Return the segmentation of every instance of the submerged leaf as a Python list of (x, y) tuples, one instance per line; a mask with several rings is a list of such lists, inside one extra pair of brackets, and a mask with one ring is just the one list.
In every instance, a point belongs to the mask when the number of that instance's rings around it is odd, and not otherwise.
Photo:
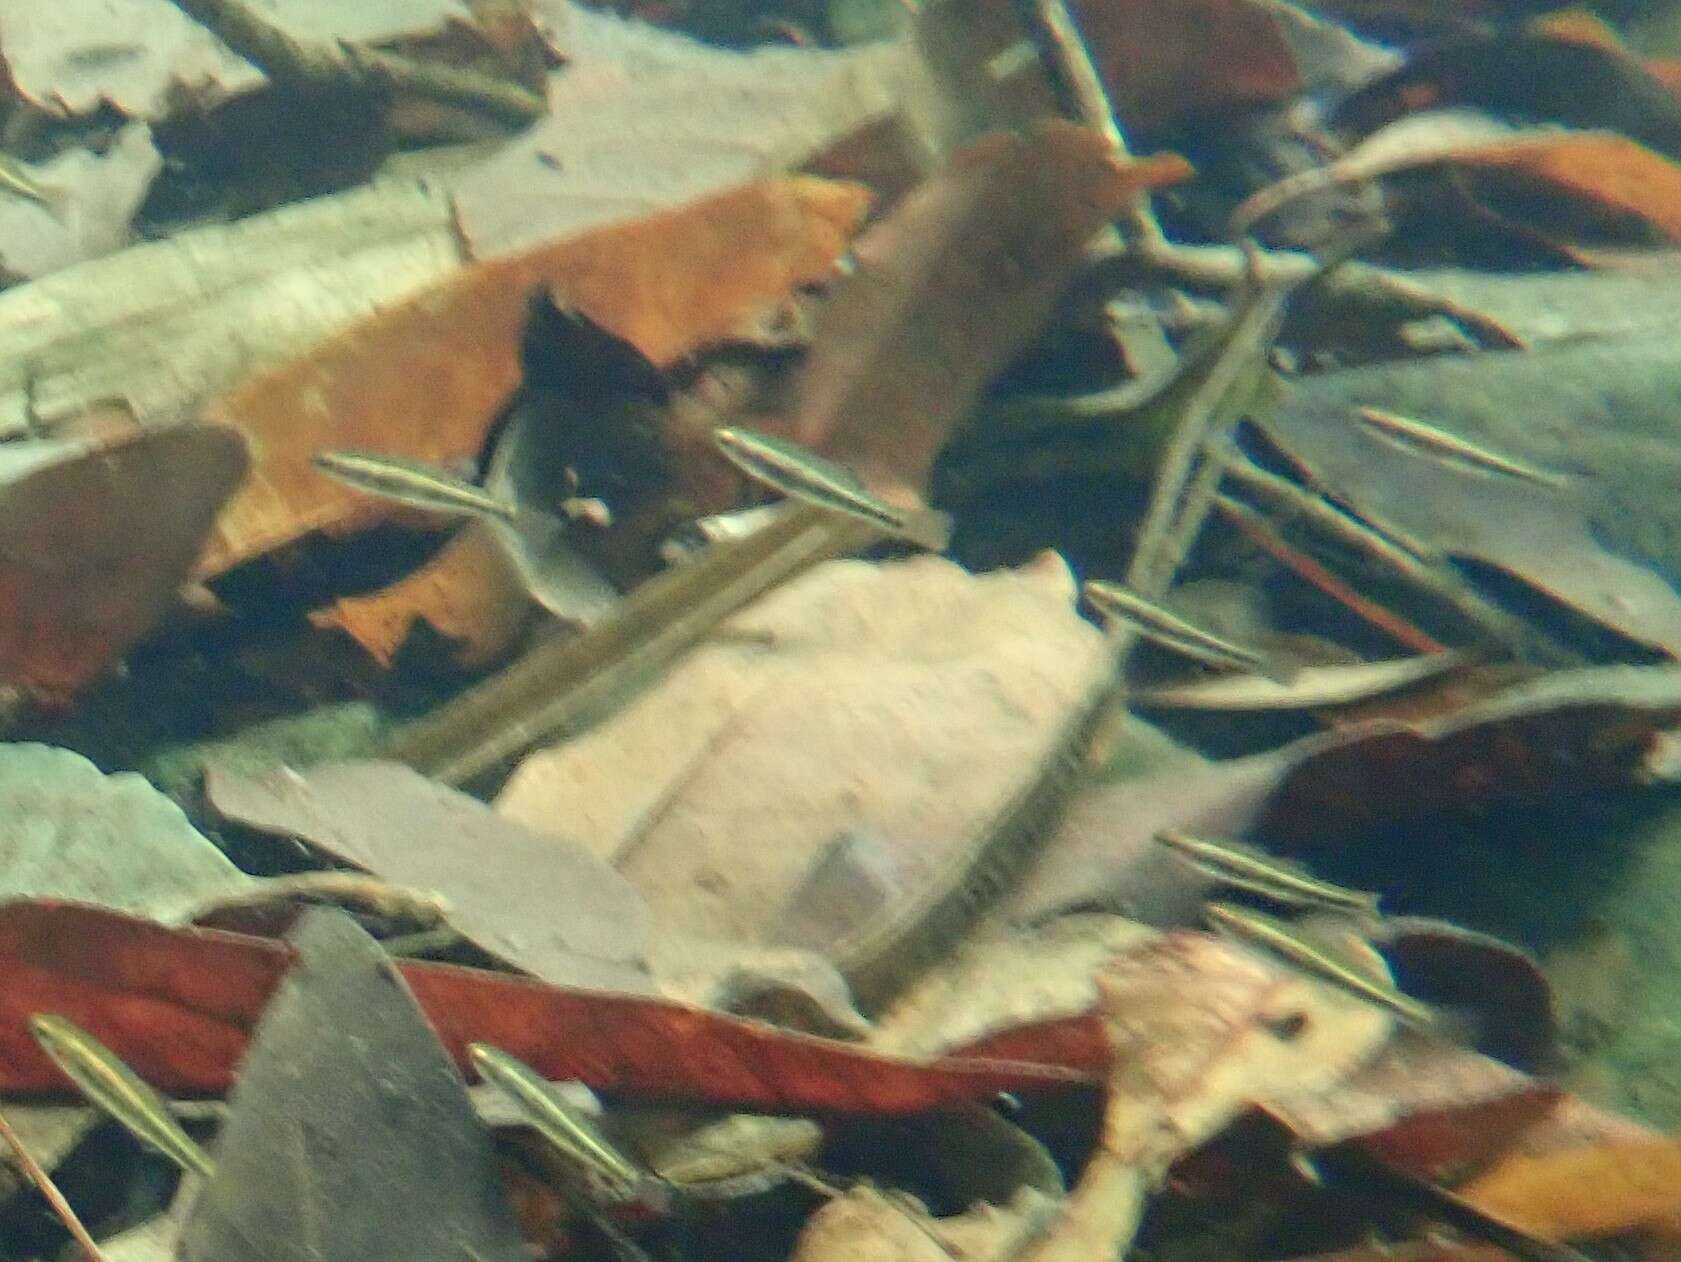
[(0, 680), (54, 698), (76, 691), (147, 631), (170, 605), (219, 509), (246, 472), (246, 448), (237, 433), (218, 426), (179, 426), (142, 431), (100, 446), (57, 442), (9, 446), (0, 481)]
[(496, 261), (472, 265), (417, 297), (373, 315), (311, 351), (248, 381), (209, 405), (206, 412), (247, 432), (259, 453), (252, 479), (222, 516), (199, 568), (211, 575), (318, 529), (366, 524), (386, 514), (386, 508), (321, 474), (311, 462), (320, 448), (369, 449), (437, 465), (477, 457), (496, 415), (520, 381), (520, 336), (532, 292), (545, 287), (635, 344), (657, 363), (667, 363), (731, 328), (745, 312), (827, 275), (868, 199), (861, 190), (807, 178), (747, 186), (641, 220), (599, 229)]
[[(724, 636), (692, 653), (653, 690), (581, 737), (526, 759), (498, 798), (499, 811), (541, 830), (557, 821), (632, 879), (666, 927), (706, 937), (751, 940), (788, 933), (785, 908), (830, 902), (829, 938), (803, 937), (805, 944), (835, 951), (883, 912), (901, 912), (913, 933), (928, 890), (966, 856), (1001, 805), (1067, 752), (1056, 747), (1061, 728), (1105, 664), (1103, 640), (1073, 612), (1071, 582), (1060, 560), (1023, 572), (973, 576), (941, 558), (919, 558), (886, 566), (840, 560), (813, 571), (737, 616)], [(807, 883), (838, 833), (862, 828), (874, 834), (902, 892), (891, 901), (824, 899)]]
[[(509, 975), (447, 965), (407, 962), (397, 966), (458, 1067), (467, 1065), (469, 1043), (489, 1042), (524, 1060), (550, 1081), (580, 1080), (595, 1089), (669, 1100), (709, 1101), (726, 1107), (808, 1113), (906, 1114), (1013, 1092), (1045, 1091), (1090, 1083), (1090, 1061), (976, 1059), (969, 1056), (919, 1062), (867, 1052), (849, 1044), (797, 1034), (660, 999), (557, 987)], [(172, 1094), (225, 1092), (256, 1022), (284, 975), (292, 953), (269, 940), (203, 930), (178, 930), (84, 906), (36, 901), (0, 906), (0, 1092), (27, 1094), (62, 1091), (63, 1081), (29, 1034), (28, 1019), (35, 1011), (54, 1010), (92, 1033), (156, 1088)]]
[(251, 881), (191, 825), (179, 806), (132, 772), (107, 776), (79, 753), (35, 744), (0, 744), (0, 900), (48, 897), (87, 902), (164, 921), (175, 920), (205, 898), (247, 887)]
[(449, 923), (482, 950), (551, 983), (631, 992), (646, 990), (647, 913), (639, 897), (624, 879), (572, 842), (528, 831), (466, 795), (436, 784), (397, 763), (369, 761), (320, 764), (302, 774), (286, 768), (255, 778), (210, 768), (204, 789), (210, 806), (222, 819), (299, 840), (341, 862), (347, 862), (403, 886), (439, 892), (447, 905)]
[(475, 1117), (464, 1084), (384, 951), (343, 912), (311, 911), (292, 936), (297, 958), (264, 1013), (229, 1101), (229, 1117), (215, 1145), (215, 1172), (194, 1202), (176, 1255), (183, 1262), (313, 1262), (336, 1258), (411, 1262), (421, 1257), (453, 1262), (517, 1262), (527, 1256), (497, 1176), (489, 1135)]
[(821, 310), (789, 426), (792, 439), (854, 469), (873, 492), (895, 502), (914, 502), (923, 492), (936, 455), (988, 383), (1036, 336), (1085, 257), (1084, 250), (1097, 231), (1154, 188), (1184, 180), (1191, 167), (1177, 156), (1119, 159), (1097, 133), (1065, 123), (1045, 123), (1027, 135), (999, 133), (982, 137), (957, 153), (945, 169), (906, 196), (888, 217), (867, 231), (853, 249), (858, 266)]
[(1538, 1238), (1556, 1241), (1590, 1239), (1619, 1235), (1661, 1224), (1672, 1237), (1681, 1215), (1681, 1141), (1671, 1137), (1609, 1140), (1534, 1156), (1515, 1151), (1455, 1192), (1479, 1209)]

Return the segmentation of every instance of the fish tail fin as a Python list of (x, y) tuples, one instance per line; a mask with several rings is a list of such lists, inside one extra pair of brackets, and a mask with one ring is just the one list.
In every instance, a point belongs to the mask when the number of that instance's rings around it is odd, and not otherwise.
[(901, 532), (904, 538), (932, 552), (940, 553), (945, 551), (949, 543), (953, 527), (953, 520), (949, 514), (933, 509), (921, 509), (907, 515)]

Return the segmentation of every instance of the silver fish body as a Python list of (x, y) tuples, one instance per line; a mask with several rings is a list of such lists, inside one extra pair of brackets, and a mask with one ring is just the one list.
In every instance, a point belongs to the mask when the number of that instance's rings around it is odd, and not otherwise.
[(1297, 929), (1286, 921), (1256, 911), (1221, 903), (1209, 903), (1204, 912), (1212, 925), (1247, 943), (1263, 947), (1299, 967), (1384, 1008), (1409, 1025), (1428, 1026), (1436, 1022), (1435, 1010), (1403, 993), (1392, 982), (1380, 976), (1363, 961)]
[(350, 450), (325, 450), (316, 452), (311, 463), (326, 474), (361, 491), (413, 507), (442, 513), (512, 521), (519, 515), (517, 507), (481, 487), (431, 465), (384, 454)]
[(532, 1126), (560, 1152), (597, 1179), (614, 1199), (627, 1200), (634, 1196), (647, 1176), (610, 1142), (588, 1117), (564, 1102), (531, 1066), (492, 1044), (471, 1043), (467, 1052), (481, 1078), (497, 1087), (517, 1107)]
[(169, 1111), (167, 1102), (96, 1038), (66, 1018), (52, 1013), (39, 1013), (30, 1017), (31, 1033), (54, 1064), (95, 1104), (146, 1144), (161, 1152), (186, 1171), (208, 1177), (215, 1167), (205, 1150), (187, 1134)]
[(1262, 675), (1280, 682), (1288, 682), (1291, 674), (1279, 670), (1265, 655), (1212, 633), (1120, 584), (1099, 580), (1087, 580), (1082, 586), (1082, 593), (1090, 604), (1105, 617), (1128, 623), (1147, 639), (1173, 651), (1208, 664)]
[(1373, 430), (1469, 466), (1547, 487), (1560, 488), (1568, 485), (1569, 479), (1564, 475), (1497, 452), (1424, 421), (1370, 406), (1361, 406), (1354, 411), (1357, 419)]
[(895, 536), (936, 552), (943, 551), (949, 542), (952, 522), (948, 515), (931, 509), (907, 510), (894, 507), (867, 491), (851, 471), (797, 444), (747, 430), (725, 427), (713, 432), (719, 450), (745, 474), (787, 495), (866, 521)]
[(1379, 902), (1378, 894), (1354, 890), (1315, 877), (1299, 865), (1242, 844), (1195, 837), (1172, 829), (1157, 834), (1155, 838), (1211, 879), (1295, 907), (1320, 906), (1362, 913), (1375, 913)]

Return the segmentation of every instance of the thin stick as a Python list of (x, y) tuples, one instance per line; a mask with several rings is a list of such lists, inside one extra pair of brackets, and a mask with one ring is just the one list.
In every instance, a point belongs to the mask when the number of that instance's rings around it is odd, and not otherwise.
[(1159, 596), (1171, 584), (1173, 571), (1181, 558), (1170, 557), (1167, 550), (1177, 520), (1183, 535), (1186, 525), (1180, 518), (1180, 506), (1198, 457), (1221, 418), (1221, 412), (1256, 351), (1271, 336), (1281, 318), (1286, 290), (1271, 289), (1251, 294), (1235, 314), (1228, 341), (1189, 400), (1163, 457), (1127, 575), (1128, 586), (1148, 597)]
[(50, 1176), (36, 1161), (3, 1114), (0, 1112), (0, 1135), (12, 1149), (25, 1172), (50, 1205), (91, 1262), (103, 1262), (103, 1255), (74, 1210), (60, 1191)]
[(514, 123), (527, 123), (546, 113), (546, 101), (521, 86), (470, 71), (426, 64), (400, 55), (365, 48), (342, 41), (332, 45), (303, 43), (250, 9), (242, 0), (173, 0), (177, 6), (274, 81), (318, 89), (401, 90), (431, 99), (472, 108)]
[(1374, 627), (1409, 649), (1425, 654), (1445, 652), (1447, 647), (1403, 618), (1357, 592), (1313, 558), (1293, 547), (1255, 510), (1225, 495), (1219, 495), (1213, 505), (1257, 546), (1316, 588)]
[(1340, 511), (1310, 491), (1285, 478), (1261, 468), (1233, 451), (1223, 457), (1225, 472), (1251, 492), (1299, 518), (1333, 540), (1355, 550), (1461, 616), (1486, 644), (1542, 664), (1576, 665), (1582, 657), (1515, 615), (1480, 595), (1447, 566), (1410, 553), (1375, 530)]
[[(1065, 0), (1032, 0), (1030, 12), (1036, 41), (1055, 78), (1066, 88), (1074, 119), (1104, 137), (1118, 156), (1131, 152), (1091, 55)], [(1154, 215), (1147, 193), (1136, 200), (1125, 218), (1127, 248), (1149, 253), (1167, 244), (1166, 237)], [(1114, 245), (1119, 241), (1111, 232), (1109, 242), (1098, 243)]]

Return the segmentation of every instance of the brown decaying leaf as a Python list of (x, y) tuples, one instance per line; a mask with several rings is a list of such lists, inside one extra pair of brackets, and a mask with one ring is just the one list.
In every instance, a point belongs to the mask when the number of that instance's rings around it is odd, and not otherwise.
[(219, 426), (186, 426), (140, 432), (96, 448), (67, 444), (13, 447), (20, 458), (39, 460), (0, 484), (0, 682), (21, 686), (45, 698), (61, 698), (77, 690), (135, 642), (164, 613), (184, 579), (216, 513), (246, 472), (246, 449), (237, 433)]
[(315, 470), (309, 459), (320, 448), (366, 448), (442, 465), (477, 456), (494, 415), (518, 384), (520, 335), (531, 293), (543, 286), (664, 365), (733, 328), (744, 314), (829, 274), (868, 200), (862, 189), (812, 179), (786, 179), (745, 186), (638, 221), (603, 228), (510, 258), (474, 265), (408, 302), (377, 314), (312, 351), (250, 380), (206, 406), (205, 415), (245, 431), (256, 453), (253, 477), (221, 517), (198, 569), (211, 576), (319, 528), (349, 529), (378, 519), (387, 509)]
[(838, 560), (812, 571), (734, 618), (726, 636), (692, 653), (657, 687), (587, 733), (525, 760), (497, 799), (498, 810), (536, 830), (563, 826), (629, 877), (669, 929), (715, 938), (754, 940), (774, 931), (785, 904), (837, 834), (861, 827), (874, 833), (903, 878), (907, 904), (1045, 758), (1054, 734), (1104, 653), (1101, 637), (1072, 610), (1072, 581), (1061, 562), (1018, 572), (973, 576), (941, 558), (921, 557), (887, 565)]
[(1146, 1193), (1174, 1162), (1218, 1133), (1242, 1112), (1301, 1091), (1326, 1090), (1353, 1073), (1385, 1044), (1392, 1020), (1376, 1008), (1323, 983), (1298, 976), (1239, 947), (1206, 934), (1183, 932), (1161, 936), (1116, 957), (1098, 976), (1112, 1051), (1101, 1143), (1047, 1237), (1023, 1255), (1032, 1262), (1072, 1262), (1120, 1255), (1135, 1234)]
[[(512, 976), (440, 964), (406, 962), (399, 969), (458, 1067), (467, 1067), (467, 1044), (488, 1041), (523, 1059), (551, 1080), (579, 1079), (594, 1089), (794, 1113), (848, 1112), (906, 1114), (1013, 1092), (1041, 1091), (1090, 1083), (1090, 1070), (1043, 1063), (950, 1058), (919, 1064), (658, 999), (558, 988)], [(67, 1086), (28, 1032), (30, 1014), (57, 1011), (90, 1031), (161, 1091), (189, 1096), (227, 1090), (253, 1027), (292, 959), (290, 950), (277, 942), (211, 931), (178, 930), (76, 904), (16, 901), (0, 909), (0, 1092), (34, 1095), (62, 1092)]]
[(1377, 1058), (1341, 1084), (1282, 1097), (1267, 1105), (1265, 1112), (1285, 1126), (1302, 1146), (1311, 1150), (1357, 1140), (1372, 1155), (1401, 1172), (1438, 1182), (1454, 1182), (1498, 1156), (1530, 1129), (1544, 1123), (1559, 1107), (1563, 1095), (1557, 1087), (1542, 1083), (1505, 1064), (1439, 1039), (1404, 1034), (1392, 1041)]
[(1672, 1241), (1681, 1223), (1681, 1144), (1628, 1120), (1602, 1111), (1499, 1063), (1440, 1040), (1411, 1037), (1397, 1040), (1377, 1060), (1342, 1085), (1273, 1103), (1268, 1109), (1309, 1149), (1352, 1141), (1394, 1170), (1452, 1188), (1454, 1198), (1499, 1222), (1542, 1241), (1584, 1240), (1642, 1230)]
[(1601, 1238), (1656, 1226), (1672, 1237), (1681, 1221), (1681, 1141), (1668, 1136), (1610, 1141), (1534, 1156), (1512, 1153), (1456, 1191), (1459, 1196), (1490, 1215), (1538, 1238), (1555, 1241)]
[(1332, 741), (1290, 768), (1254, 825), (1258, 833), (1288, 846), (1305, 847), (1348, 835), (1375, 822), (1523, 800), (1549, 800), (1593, 786), (1630, 783), (1643, 764), (1644, 753), (1658, 733), (1681, 718), (1681, 669), (1660, 667), (1597, 667), (1557, 673), (1510, 689), (1443, 719), (1406, 726), (1377, 722), (1341, 733), (1348, 742)]
[(244, 776), (212, 766), (206, 774), (205, 795), (209, 807), (222, 819), (273, 834), (295, 838), (316, 850), (406, 887), (438, 891), (447, 902), (449, 923), (476, 946), (510, 965), (557, 984), (632, 992), (647, 990), (648, 917), (640, 898), (622, 877), (574, 842), (530, 832), (466, 795), (428, 780), (401, 764), (369, 761), (316, 764), (306, 774), (283, 769), (260, 776)]
[(1579, 200), (1610, 220), (1638, 219), (1671, 241), (1681, 242), (1681, 168), (1668, 158), (1624, 136), (1606, 132), (1566, 133), (1546, 141), (1491, 145), (1457, 155), (1455, 162), (1474, 171), (1496, 171), (1514, 175), (1556, 194)]
[(1158, 131), (1197, 118), (1286, 101), (1303, 86), (1294, 54), (1269, 6), (1248, 0), (1086, 0), (1072, 7), (1118, 114), (1129, 128), (1144, 132)]
[(1151, 189), (1182, 180), (1191, 172), (1187, 163), (1171, 154), (1138, 160), (1117, 158), (1095, 132), (1055, 121), (1025, 135), (995, 132), (957, 152), (945, 169), (904, 198), (889, 217), (863, 234), (855, 246), (856, 272), (838, 287), (817, 317), (812, 351), (799, 379), (797, 403), (788, 424), (792, 438), (852, 467), (874, 491), (891, 500), (913, 502), (921, 496), (934, 460), (955, 425), (965, 417), (985, 385), (1038, 333), (1084, 257), (1084, 249), (1098, 230)]
[(331, 607), (310, 613), (310, 623), (320, 628), (341, 630), (359, 643), (380, 666), (389, 666), (417, 622), (424, 622), (456, 646), (455, 659), (464, 668), (482, 667), (493, 661), (512, 645), (526, 625), (532, 605), (512, 561), (487, 528), (474, 524), (458, 532), (432, 560), (399, 582), (369, 595), (339, 598)]

